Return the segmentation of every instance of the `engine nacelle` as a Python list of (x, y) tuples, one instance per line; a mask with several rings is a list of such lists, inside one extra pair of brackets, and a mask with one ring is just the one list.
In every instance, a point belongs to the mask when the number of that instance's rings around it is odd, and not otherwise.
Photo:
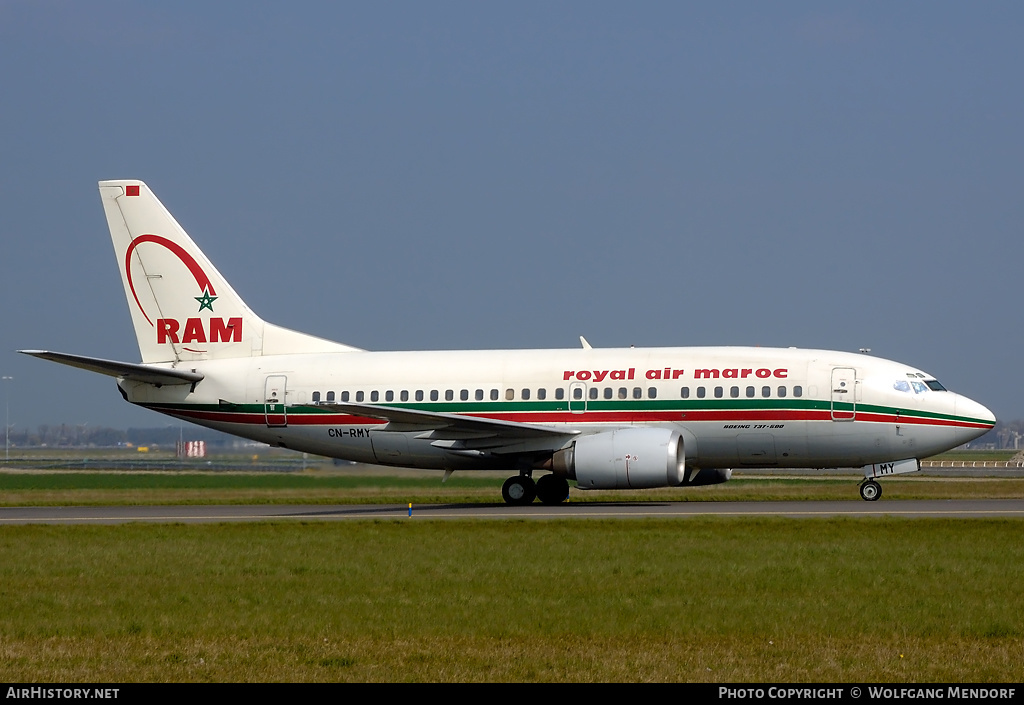
[(685, 485), (686, 478), (685, 457), (683, 439), (678, 431), (660, 428), (641, 427), (620, 429), (579, 437), (571, 448), (560, 451), (554, 455), (552, 466), (554, 471), (575, 480), (581, 489), (635, 489)]

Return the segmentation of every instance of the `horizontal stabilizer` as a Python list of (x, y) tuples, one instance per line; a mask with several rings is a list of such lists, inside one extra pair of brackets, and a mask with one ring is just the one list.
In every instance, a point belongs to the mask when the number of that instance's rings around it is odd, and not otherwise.
[(19, 350), (20, 353), (109, 376), (156, 385), (171, 385), (194, 384), (202, 380), (205, 376), (198, 372), (115, 361), (57, 352), (34, 350)]

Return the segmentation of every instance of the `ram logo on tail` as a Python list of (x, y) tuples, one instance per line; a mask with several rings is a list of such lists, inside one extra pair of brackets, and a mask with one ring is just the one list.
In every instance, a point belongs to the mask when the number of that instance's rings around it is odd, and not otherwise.
[(288, 330), (265, 322), (246, 305), (222, 275), (144, 183), (136, 180), (100, 181), (99, 188), (140, 350), (143, 363), (174, 363), (258, 356), (267, 354), (351, 351), (355, 348)]
[[(181, 344), (242, 342), (243, 317), (233, 317), (226, 320), (222, 317), (211, 317), (206, 321), (198, 317), (189, 317), (184, 321), (169, 317), (157, 318), (154, 324), (139, 298), (133, 267), (133, 253), (140, 244), (151, 243), (163, 247), (180, 261), (191, 275), (202, 295), (193, 297), (198, 304), (198, 313), (202, 313), (204, 309), (214, 314), (213, 306), (218, 298), (214, 285), (200, 264), (182, 247), (169, 239), (153, 234), (144, 234), (134, 238), (125, 253), (124, 264), (126, 279), (134, 301), (145, 319), (156, 328), (156, 341), (159, 346), (169, 343)], [(202, 353), (207, 351), (193, 348), (184, 348), (187, 352)]]

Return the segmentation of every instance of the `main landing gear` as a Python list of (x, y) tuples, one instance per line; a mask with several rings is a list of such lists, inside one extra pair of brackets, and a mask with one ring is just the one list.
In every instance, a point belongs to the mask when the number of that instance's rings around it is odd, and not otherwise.
[(552, 505), (560, 504), (567, 499), (569, 492), (569, 485), (566, 479), (557, 475), (549, 474), (541, 477), (538, 481), (534, 482), (532, 478), (526, 475), (519, 475), (508, 478), (502, 486), (502, 495), (505, 502), (511, 505), (526, 505), (532, 503), (538, 497), (543, 504)]
[(873, 480), (865, 480), (860, 486), (860, 496), (866, 501), (876, 501), (882, 496), (882, 489), (880, 484)]

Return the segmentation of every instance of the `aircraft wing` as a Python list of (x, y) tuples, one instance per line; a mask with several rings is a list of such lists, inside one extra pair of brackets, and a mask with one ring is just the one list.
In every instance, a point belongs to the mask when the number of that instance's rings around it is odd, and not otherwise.
[(204, 375), (194, 371), (159, 367), (143, 364), (128, 363), (65, 353), (36, 350), (21, 350), (17, 352), (105, 375), (161, 386), (171, 385), (194, 384), (204, 379)]
[(509, 421), (457, 414), (450, 414), (372, 404), (344, 403), (318, 403), (318, 408), (372, 418), (380, 418), (388, 422), (383, 432), (422, 432), (416, 438), (433, 440), (432, 445), (457, 450), (474, 450), (488, 449), (499, 452), (521, 451), (526, 445), (533, 449), (558, 449), (580, 432), (572, 429), (561, 429)]

